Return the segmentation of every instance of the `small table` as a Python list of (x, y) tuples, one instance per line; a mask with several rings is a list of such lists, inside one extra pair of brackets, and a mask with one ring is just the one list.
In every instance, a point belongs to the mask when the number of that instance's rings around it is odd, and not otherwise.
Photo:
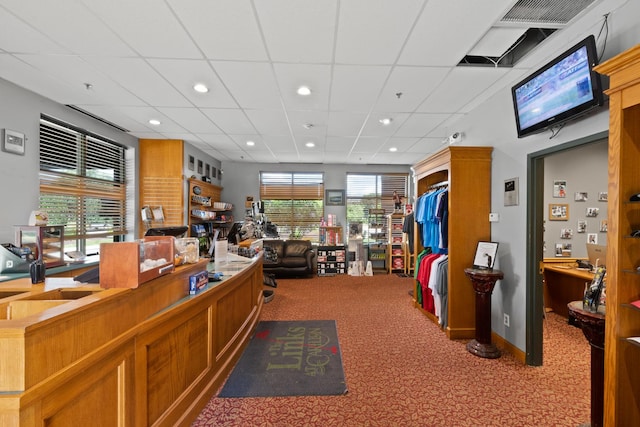
[(593, 312), (583, 307), (583, 301), (573, 301), (568, 304), (568, 308), (569, 312), (577, 321), (591, 347), (591, 412), (590, 423), (591, 427), (601, 427), (603, 423), (604, 372), (604, 352), (605, 330), (605, 306), (600, 305), (597, 312)]
[(464, 271), (466, 276), (471, 280), (476, 295), (475, 300), (475, 339), (469, 342), (466, 347), (468, 351), (475, 355), (480, 357), (493, 359), (501, 357), (501, 351), (491, 342), (491, 295), (496, 282), (504, 277), (503, 272), (498, 270), (488, 269), (466, 268)]

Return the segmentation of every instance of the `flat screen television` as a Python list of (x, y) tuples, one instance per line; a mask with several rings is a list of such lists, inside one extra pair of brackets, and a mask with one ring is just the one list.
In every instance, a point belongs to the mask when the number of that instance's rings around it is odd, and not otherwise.
[(590, 35), (511, 88), (518, 136), (520, 138), (536, 133), (578, 117), (603, 104), (601, 81), (599, 74), (593, 71), (593, 67), (597, 64), (597, 54), (594, 35)]

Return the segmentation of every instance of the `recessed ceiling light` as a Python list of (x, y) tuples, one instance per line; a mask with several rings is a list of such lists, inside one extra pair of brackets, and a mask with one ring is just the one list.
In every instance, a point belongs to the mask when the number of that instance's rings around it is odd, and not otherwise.
[(398, 148), (397, 150), (397, 147), (390, 147), (389, 150), (391, 152), (397, 152)]
[(306, 142), (305, 146), (309, 148), (311, 148), (315, 147), (315, 143), (310, 141), (308, 142)]
[(149, 123), (156, 126), (161, 124), (161, 122), (159, 120), (155, 119), (151, 119), (150, 118)]
[(205, 84), (201, 83), (198, 83), (193, 86), (193, 88), (194, 90), (200, 93), (207, 93), (209, 90), (207, 86)]
[(311, 94), (311, 91), (309, 87), (305, 86), (300, 86), (297, 90), (298, 95), (307, 96)]
[(378, 121), (383, 125), (386, 126), (390, 125), (390, 123), (394, 120), (391, 118), (383, 118)]
[(254, 146), (255, 144), (255, 142), (253, 141), (247, 141), (246, 144), (248, 146)]

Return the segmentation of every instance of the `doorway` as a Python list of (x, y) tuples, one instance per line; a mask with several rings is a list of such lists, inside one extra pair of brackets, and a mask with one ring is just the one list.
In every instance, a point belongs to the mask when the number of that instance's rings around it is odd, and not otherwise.
[(527, 164), (527, 246), (526, 253), (527, 259), (526, 284), (526, 364), (534, 366), (541, 366), (543, 362), (543, 321), (545, 308), (543, 298), (543, 282), (540, 266), (544, 258), (545, 243), (544, 238), (546, 207), (544, 202), (545, 180), (545, 158), (558, 153), (603, 140), (608, 138), (608, 130), (590, 136), (542, 150), (528, 155)]

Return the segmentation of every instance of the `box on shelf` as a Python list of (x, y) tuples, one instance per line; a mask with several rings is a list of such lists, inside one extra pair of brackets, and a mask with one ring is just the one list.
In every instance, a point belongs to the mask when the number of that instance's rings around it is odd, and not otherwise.
[(175, 244), (173, 236), (148, 236), (137, 241), (131, 242), (104, 243), (100, 244), (100, 287), (105, 288), (136, 288), (141, 284), (174, 271)]

